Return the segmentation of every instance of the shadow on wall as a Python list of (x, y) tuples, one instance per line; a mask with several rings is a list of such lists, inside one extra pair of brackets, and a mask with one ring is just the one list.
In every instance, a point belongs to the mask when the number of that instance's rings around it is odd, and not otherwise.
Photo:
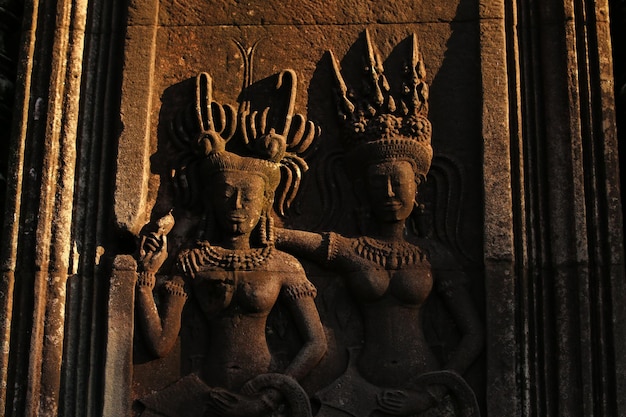
[[(620, 179), (622, 186), (626, 183), (626, 0), (609, 0), (611, 31), (611, 36), (613, 51), (613, 58), (615, 83), (616, 117), (619, 150), (620, 172)], [(626, 194), (622, 188), (622, 208), (626, 207)], [(624, 236), (626, 236), (626, 222), (625, 224)]]
[[(0, 8), (0, 156), (0, 201), (0, 213), (4, 213), (8, 177), (9, 153), (11, 136), (12, 114), (15, 92), (14, 86), (17, 76), (18, 55), (21, 23), (24, 7), (22, 2), (4, 2)], [(2, 235), (4, 219), (0, 223), (0, 237)]]

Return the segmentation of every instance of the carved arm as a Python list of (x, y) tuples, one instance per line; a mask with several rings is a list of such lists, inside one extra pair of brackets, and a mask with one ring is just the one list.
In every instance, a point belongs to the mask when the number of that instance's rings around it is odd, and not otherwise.
[(439, 283), (437, 287), (440, 294), (448, 310), (451, 314), (462, 335), (461, 341), (459, 342), (444, 369), (452, 370), (462, 375), (476, 359), (484, 347), (484, 327), (479, 317), (473, 301), (465, 285), (457, 278), (448, 275), (462, 274), (462, 271), (449, 270), (440, 272)]
[(179, 277), (166, 281), (163, 287), (166, 293), (161, 317), (157, 308), (153, 294), (156, 280), (155, 273), (160, 269), (167, 257), (167, 235), (172, 229), (174, 225), (174, 219), (171, 212), (156, 222), (156, 230), (142, 234), (139, 255), (139, 277), (137, 281), (136, 306), (139, 319), (147, 344), (152, 353), (158, 357), (164, 357), (170, 352), (176, 341), (181, 325), (181, 313), (187, 297), (183, 287), (183, 280)]
[(319, 362), (326, 352), (327, 348), (327, 342), (320, 318), (312, 296), (307, 295), (303, 295), (298, 297), (292, 297), (289, 306), (292, 316), (300, 334), (304, 341), (303, 345), (296, 356), (287, 368), (285, 374), (299, 380), (308, 374)]
[(324, 263), (327, 259), (327, 251), (324, 242), (323, 234), (305, 231), (288, 229), (276, 228), (276, 237), (275, 246), (279, 249), (292, 254), (305, 257), (319, 263)]
[(136, 297), (137, 303), (137, 311), (141, 327), (148, 346), (152, 353), (158, 357), (164, 357), (170, 352), (176, 341), (181, 325), (181, 313), (187, 297), (182, 285), (182, 280), (178, 277), (165, 283), (164, 288), (166, 295), (161, 319), (153, 295), (153, 290), (155, 283), (154, 272), (141, 272), (138, 280)]

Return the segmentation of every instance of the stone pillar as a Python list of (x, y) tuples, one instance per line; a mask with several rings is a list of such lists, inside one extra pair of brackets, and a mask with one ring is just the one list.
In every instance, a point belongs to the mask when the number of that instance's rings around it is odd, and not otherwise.
[[(490, 345), (496, 351), (489, 355), (490, 410), (496, 415), (624, 415), (623, 391), (624, 358), (621, 347), (624, 336), (622, 300), (624, 295), (622, 223), (618, 175), (618, 162), (607, 2), (578, 1), (519, 1), (509, 3), (485, 2), (486, 29), (483, 33), (483, 86), (502, 93), (502, 100), (490, 106), (491, 91), (486, 92), (484, 105), (486, 220), (486, 244), (496, 243), (490, 263), (504, 261), (504, 270), (496, 269), (487, 282), (494, 294), (505, 295), (506, 303), (489, 304), (488, 311), (498, 311), (490, 328), (491, 339), (506, 350)], [(512, 201), (502, 200), (506, 188), (512, 190)], [(498, 172), (507, 175), (496, 182), (502, 189), (492, 183)], [(489, 207), (488, 201), (498, 201), (498, 207)], [(498, 158), (492, 156), (491, 149), (497, 147)], [(506, 236), (506, 244), (499, 243), (502, 236)], [(493, 50), (500, 57), (493, 60)]]
[(114, 87), (117, 72), (112, 64), (111, 46), (120, 32), (118, 17), (121, 9), (113, 2), (63, 1), (28, 1), (23, 3), (23, 16), (9, 161), (6, 208), (2, 241), (2, 284), (1, 367), (2, 394), (0, 407), (3, 415), (19, 416), (96, 415), (100, 413), (102, 392), (102, 351), (106, 338), (103, 325), (108, 287), (108, 276), (98, 276), (101, 265), (103, 225), (106, 221), (107, 178), (100, 175), (102, 166), (108, 167), (111, 149), (104, 144), (112, 138), (110, 121), (119, 119), (119, 110), (111, 119), (109, 103), (116, 101), (118, 87)]

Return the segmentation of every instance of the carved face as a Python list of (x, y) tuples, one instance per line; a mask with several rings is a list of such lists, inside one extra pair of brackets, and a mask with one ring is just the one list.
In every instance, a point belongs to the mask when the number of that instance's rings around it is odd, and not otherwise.
[(265, 182), (260, 176), (244, 171), (228, 171), (215, 174), (213, 178), (212, 203), (217, 224), (224, 234), (231, 235), (238, 235), (249, 234), (258, 223), (265, 204)]
[(370, 204), (374, 214), (381, 222), (395, 222), (407, 219), (412, 212), (417, 189), (417, 185), (412, 167), (410, 163), (406, 161), (388, 161), (370, 165), (367, 171), (367, 192)]

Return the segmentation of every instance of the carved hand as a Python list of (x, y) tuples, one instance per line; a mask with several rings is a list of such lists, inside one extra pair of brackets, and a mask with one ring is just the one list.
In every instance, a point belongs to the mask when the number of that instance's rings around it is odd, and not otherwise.
[(142, 232), (139, 253), (139, 263), (143, 271), (156, 273), (167, 257), (167, 235), (172, 229), (175, 222), (171, 212), (161, 218), (156, 223), (157, 230), (149, 232), (148, 231)]
[(399, 390), (385, 390), (377, 395), (377, 402), (381, 410), (386, 413), (393, 415), (404, 416), (412, 415), (426, 410), (433, 406), (434, 402), (432, 398), (427, 392), (415, 391), (410, 392)]
[(152, 232), (147, 235), (142, 236), (140, 250), (139, 263), (143, 270), (149, 272), (157, 272), (167, 257), (167, 236), (165, 235), (159, 236), (157, 232)]
[(209, 398), (207, 402), (208, 409), (204, 416), (237, 417), (257, 417), (267, 414), (268, 410), (268, 405), (261, 398), (244, 396), (236, 394), (224, 389), (218, 388), (213, 388), (209, 394)]

